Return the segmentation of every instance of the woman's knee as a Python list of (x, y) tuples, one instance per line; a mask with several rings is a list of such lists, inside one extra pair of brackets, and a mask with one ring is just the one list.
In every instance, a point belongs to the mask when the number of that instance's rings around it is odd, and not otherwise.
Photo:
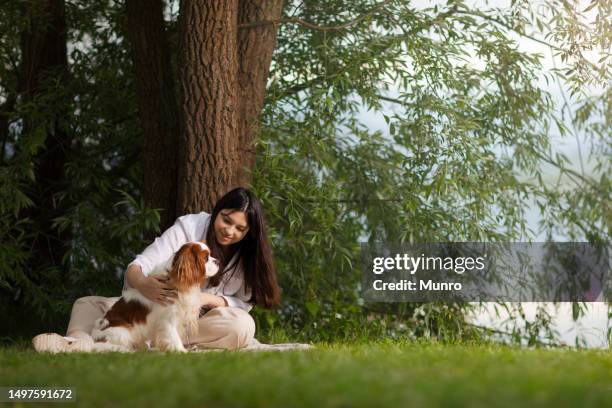
[(104, 313), (111, 308), (113, 304), (121, 298), (119, 297), (107, 297), (91, 295), (78, 298), (73, 304), (73, 308), (92, 307), (101, 311)]
[(99, 297), (95, 296), (86, 296), (77, 299), (73, 304), (71, 314), (70, 320), (68, 324), (67, 332), (67, 336), (78, 337), (75, 333), (83, 333), (90, 334), (94, 321), (104, 314), (98, 305), (98, 301)]
[(235, 309), (240, 311), (233, 316), (234, 317), (230, 320), (229, 329), (237, 338), (240, 345), (239, 347), (244, 347), (248, 345), (254, 337), (255, 331), (255, 324), (254, 320), (249, 313), (241, 309)]
[(74, 305), (90, 304), (94, 303), (97, 298), (100, 298), (97, 296), (85, 296), (77, 299), (76, 300), (74, 303)]
[[(254, 320), (249, 313), (241, 309), (232, 307), (218, 307), (208, 312), (201, 320), (201, 324), (200, 328), (203, 332), (216, 338), (221, 339), (225, 348), (240, 348), (248, 346), (254, 337), (255, 331), (255, 324)], [(223, 323), (219, 324), (221, 320)]]

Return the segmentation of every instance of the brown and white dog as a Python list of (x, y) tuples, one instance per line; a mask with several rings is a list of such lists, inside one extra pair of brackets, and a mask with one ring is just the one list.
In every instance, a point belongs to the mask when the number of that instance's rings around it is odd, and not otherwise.
[(109, 345), (119, 346), (118, 350), (143, 348), (149, 346), (161, 350), (186, 352), (182, 340), (197, 332), (197, 324), (201, 303), (201, 287), (207, 277), (215, 275), (218, 271), (218, 261), (210, 256), (210, 249), (202, 242), (187, 242), (168, 261), (155, 267), (150, 276), (169, 276), (169, 285), (177, 290), (178, 297), (173, 304), (164, 306), (145, 298), (138, 290), (131, 288), (123, 291), (122, 296), (103, 317), (96, 321), (92, 334), (94, 341), (105, 342)]

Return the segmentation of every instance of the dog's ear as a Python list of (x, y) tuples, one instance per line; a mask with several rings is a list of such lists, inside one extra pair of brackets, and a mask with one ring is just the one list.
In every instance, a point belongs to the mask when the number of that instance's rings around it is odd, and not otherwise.
[(207, 249), (202, 249), (201, 247), (197, 247), (194, 249), (198, 249), (198, 256), (205, 261), (204, 262), (204, 263), (208, 262), (209, 257), (210, 255), (210, 251)]
[(195, 245), (192, 243), (186, 243), (177, 252), (173, 261), (172, 269), (170, 274), (172, 279), (176, 282), (177, 289), (180, 291), (185, 290), (192, 286), (204, 284), (205, 276), (205, 265), (208, 258), (208, 252), (201, 249), (200, 245)]
[(206, 270), (206, 264), (209, 258), (210, 252), (208, 249), (202, 249), (200, 245), (194, 245), (193, 250), (194, 257), (194, 261), (197, 266), (197, 271), (201, 276), (202, 281), (205, 279), (206, 275), (205, 276)]

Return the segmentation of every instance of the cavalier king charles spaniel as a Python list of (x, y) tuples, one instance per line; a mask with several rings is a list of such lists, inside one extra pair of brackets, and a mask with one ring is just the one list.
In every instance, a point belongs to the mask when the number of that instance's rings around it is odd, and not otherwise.
[(178, 297), (172, 305), (161, 305), (146, 298), (137, 290), (132, 288), (124, 290), (121, 297), (104, 316), (96, 321), (92, 334), (94, 341), (106, 343), (117, 346), (121, 349), (138, 349), (150, 346), (160, 350), (186, 352), (182, 339), (198, 332), (198, 320), (201, 304), (201, 288), (206, 278), (215, 275), (218, 271), (218, 261), (210, 256), (210, 251), (207, 245), (202, 242), (187, 242), (168, 261), (154, 268), (149, 276), (167, 276), (171, 287), (177, 290)]

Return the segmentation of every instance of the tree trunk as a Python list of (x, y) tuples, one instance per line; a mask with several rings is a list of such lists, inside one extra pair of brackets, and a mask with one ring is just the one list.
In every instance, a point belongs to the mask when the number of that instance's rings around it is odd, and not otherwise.
[[(251, 185), (252, 180), (250, 172), (255, 167), (256, 150), (252, 143), (259, 131), (258, 119), (263, 107), (270, 66), (274, 50), (276, 46), (277, 25), (270, 24), (256, 27), (239, 29), (238, 42), (239, 70), (238, 76), (239, 92), (238, 122), (239, 128), (239, 145), (238, 150), (241, 162), (237, 170), (234, 184), (247, 187)], [(281, 19), (283, 0), (268, 1), (264, 0), (243, 0), (240, 4), (238, 23), (245, 24), (258, 21), (275, 20)]]
[(237, 66), (237, 30), (238, 0), (219, 1), (195, 0), (183, 0), (180, 5), (179, 28), (179, 68), (181, 88), (181, 142), (179, 148), (179, 175), (178, 214), (202, 211), (211, 211), (217, 199), (232, 187), (238, 160), (236, 147), (238, 135), (237, 114)]
[(256, 153), (252, 142), (258, 132), (258, 118), (262, 110), (271, 60), (276, 44), (277, 25), (270, 24), (238, 30), (237, 25), (266, 20), (274, 20), (280, 18), (282, 10), (282, 0), (252, 0), (213, 2), (203, 0), (181, 1), (179, 21), (179, 57), (181, 92), (181, 143), (179, 147), (179, 181), (178, 214), (206, 210), (210, 211), (219, 197), (232, 188), (240, 185), (248, 187), (251, 183), (251, 172), (255, 164)]
[(164, 0), (126, 0), (126, 9), (128, 20), (128, 34), (131, 42), (142, 136), (142, 162), (143, 170), (142, 191), (144, 202), (148, 207), (162, 209), (160, 227), (162, 231), (171, 226), (176, 217), (177, 173), (177, 162), (179, 138), (178, 131), (178, 109), (173, 82), (168, 41), (165, 33), (163, 13), (164, 9)]
[(37, 97), (45, 92), (45, 80), (55, 80), (61, 85), (65, 84), (68, 76), (66, 23), (64, 0), (46, 0), (23, 2), (24, 13), (29, 23), (21, 37), (21, 45), (22, 59), (20, 67), (19, 91), (22, 95), (24, 103), (33, 103), (40, 110), (53, 112), (53, 116), (41, 118), (37, 115), (24, 117), (22, 138), (32, 133), (45, 132), (45, 140), (35, 158), (37, 165), (35, 169), (36, 185), (31, 194), (34, 205), (23, 213), (35, 223), (37, 233), (33, 243), (33, 260), (38, 271), (53, 266), (61, 268), (63, 259), (71, 234), (67, 229), (60, 233), (52, 225), (54, 218), (64, 214), (56, 200), (56, 194), (66, 189), (64, 170), (70, 147), (70, 139), (66, 131), (67, 110), (56, 109), (55, 105), (68, 106), (68, 102), (64, 100), (49, 102), (49, 106), (41, 106)]

